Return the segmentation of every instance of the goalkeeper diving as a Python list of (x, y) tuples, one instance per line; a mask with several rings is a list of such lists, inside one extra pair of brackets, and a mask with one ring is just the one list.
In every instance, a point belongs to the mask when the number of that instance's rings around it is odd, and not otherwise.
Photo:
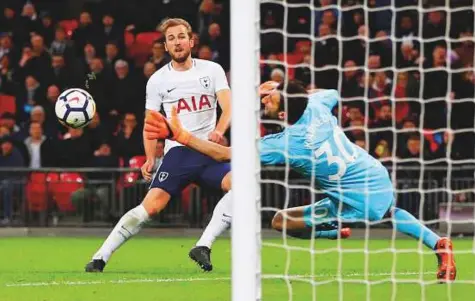
[[(363, 149), (352, 143), (343, 133), (331, 111), (338, 102), (340, 96), (336, 90), (314, 90), (307, 92), (303, 86), (293, 81), (282, 84), (267, 82), (259, 86), (265, 116), (271, 119), (287, 121), (285, 129), (280, 133), (264, 136), (260, 141), (260, 159), (263, 165), (289, 164), (293, 169), (309, 179), (313, 178), (316, 188), (324, 192), (327, 197), (311, 205), (296, 207), (278, 211), (272, 221), (272, 227), (281, 232), (285, 226), (288, 235), (300, 238), (310, 237), (335, 239), (348, 237), (350, 233), (349, 228), (339, 228), (339, 221), (346, 225), (359, 222), (375, 222), (387, 218), (392, 220), (393, 226), (399, 231), (423, 242), (429, 248), (435, 251), (438, 262), (437, 278), (442, 282), (453, 281), (456, 277), (456, 268), (453, 253), (453, 246), (450, 238), (440, 237), (405, 210), (395, 207), (395, 196), (389, 173), (380, 162), (371, 156)], [(158, 112), (152, 112), (145, 120), (144, 135), (146, 139), (172, 139), (219, 161), (231, 160), (231, 148), (197, 138), (183, 128), (174, 108), (168, 120)]]

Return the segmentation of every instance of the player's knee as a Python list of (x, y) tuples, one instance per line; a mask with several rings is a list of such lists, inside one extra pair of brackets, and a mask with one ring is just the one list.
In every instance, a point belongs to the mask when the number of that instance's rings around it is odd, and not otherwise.
[(231, 172), (228, 172), (224, 178), (223, 179), (221, 183), (221, 187), (224, 192), (227, 192), (231, 190), (232, 186), (231, 176)]
[(271, 223), (273, 229), (280, 231), (282, 230), (283, 224), (283, 216), (282, 211), (278, 211), (274, 216)]
[(142, 202), (142, 204), (150, 216), (154, 215), (158, 213), (164, 209), (168, 203), (170, 199), (170, 194), (162, 189), (158, 188), (152, 188), (147, 194)]

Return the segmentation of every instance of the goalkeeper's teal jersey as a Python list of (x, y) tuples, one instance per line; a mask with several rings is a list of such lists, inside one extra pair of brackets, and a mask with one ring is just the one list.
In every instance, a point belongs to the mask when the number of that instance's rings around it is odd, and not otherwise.
[[(337, 119), (333, 116), (331, 111), (338, 101), (339, 96), (337, 90), (325, 90), (310, 95), (306, 110), (296, 124), (286, 128), (283, 132), (263, 137), (260, 143), (260, 156), (262, 164), (266, 165), (277, 164), (287, 164), (293, 169), (312, 180), (317, 188), (324, 191), (331, 199), (342, 201), (346, 204), (359, 210), (369, 209), (370, 219), (372, 210), (379, 206), (387, 207), (388, 202), (393, 202), (393, 188), (387, 171), (380, 162), (371, 156), (364, 150), (351, 142), (345, 135), (337, 123)], [(369, 207), (363, 205), (368, 203)]]

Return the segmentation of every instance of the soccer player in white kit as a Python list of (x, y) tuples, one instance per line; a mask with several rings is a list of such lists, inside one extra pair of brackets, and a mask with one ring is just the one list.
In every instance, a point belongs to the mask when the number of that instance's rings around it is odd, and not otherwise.
[[(230, 163), (218, 162), (175, 141), (166, 140), (164, 159), (154, 175), (151, 174), (155, 163), (155, 152), (157, 141), (144, 139), (144, 144), (147, 161), (142, 167), (143, 178), (151, 182), (150, 189), (141, 204), (127, 212), (119, 221), (99, 250), (93, 255), (92, 260), (86, 265), (85, 272), (102, 272), (111, 255), (128, 239), (139, 232), (142, 226), (152, 216), (164, 209), (171, 198), (179, 194), (185, 186), (193, 182), (222, 190), (226, 193), (216, 207), (209, 225), (196, 245), (188, 255), (200, 265), (203, 270), (210, 271), (212, 267), (210, 259), (210, 247), (216, 237), (229, 227), (231, 218), (230, 190), (231, 184)], [(172, 58), (171, 62), (154, 73), (148, 81), (146, 89), (146, 117), (152, 111), (159, 112), (162, 108), (166, 116), (171, 116), (172, 106), (176, 107), (185, 128), (198, 137), (218, 143), (223, 143), (223, 135), (230, 125), (231, 111), (231, 94), (224, 71), (220, 65), (210, 61), (191, 58), (191, 50), (194, 44), (191, 26), (184, 19), (166, 19), (160, 27), (165, 37), (165, 48)], [(218, 123), (216, 110), (218, 102), (223, 111)]]

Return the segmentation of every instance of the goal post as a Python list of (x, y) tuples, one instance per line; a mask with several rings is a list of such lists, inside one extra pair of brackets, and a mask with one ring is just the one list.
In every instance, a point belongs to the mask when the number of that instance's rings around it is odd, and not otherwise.
[(259, 99), (257, 90), (259, 82), (259, 1), (253, 0), (231, 0), (231, 78), (232, 100), (232, 124), (231, 128), (232, 144), (232, 186), (233, 220), (231, 229), (232, 249), (232, 301), (241, 301), (260, 300), (260, 205), (260, 165), (257, 139), (259, 139), (258, 130)]

